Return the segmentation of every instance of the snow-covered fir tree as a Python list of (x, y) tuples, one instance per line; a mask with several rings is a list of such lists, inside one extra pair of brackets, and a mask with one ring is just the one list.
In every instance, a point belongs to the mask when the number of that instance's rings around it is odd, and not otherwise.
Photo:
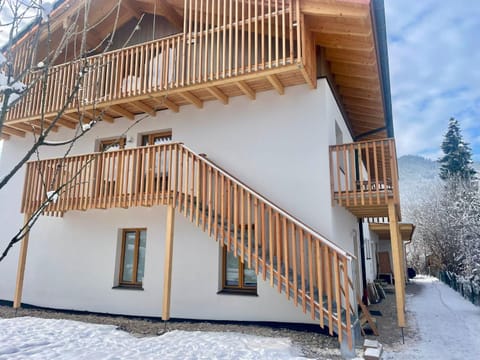
[(448, 128), (441, 146), (444, 156), (438, 160), (441, 166), (440, 168), (440, 179), (447, 180), (453, 178), (459, 178), (465, 180), (473, 179), (476, 173), (473, 167), (472, 155), (470, 147), (468, 143), (464, 142), (461, 132), (460, 126), (458, 122), (455, 118), (450, 118)]

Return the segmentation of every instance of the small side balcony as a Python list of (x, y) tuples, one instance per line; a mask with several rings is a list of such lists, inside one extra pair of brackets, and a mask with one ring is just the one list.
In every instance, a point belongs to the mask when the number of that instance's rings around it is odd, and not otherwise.
[(399, 211), (399, 197), (398, 170), (394, 139), (383, 139), (330, 146), (330, 170), (332, 201), (346, 208), (357, 217), (388, 217), (388, 204), (393, 201)]

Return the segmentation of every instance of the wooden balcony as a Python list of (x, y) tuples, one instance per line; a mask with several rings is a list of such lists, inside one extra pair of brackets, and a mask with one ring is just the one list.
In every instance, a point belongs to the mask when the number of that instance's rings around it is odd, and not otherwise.
[(396, 206), (399, 214), (399, 194), (397, 162), (394, 139), (377, 140), (330, 146), (330, 170), (332, 201), (346, 208), (358, 217), (388, 217), (388, 203), (392, 201)]
[[(258, 7), (241, 10), (228, 6), (229, 2), (211, 2), (212, 9), (196, 8), (198, 2), (185, 2), (186, 6), (183, 32), (172, 36), (51, 67), (46, 75), (43, 70), (30, 71), (23, 81), (31, 87), (25, 97), (9, 110), (5, 135), (18, 135), (30, 127), (20, 123), (27, 122), (32, 126), (43, 116), (48, 120), (54, 119), (60, 111), (61, 118), (58, 124), (74, 128), (80, 117), (94, 118), (101, 115), (104, 121), (112, 122), (114, 118), (123, 116), (133, 120), (134, 114), (147, 113), (154, 115), (156, 111), (167, 108), (177, 112), (182, 105), (193, 104), (201, 109), (204, 101), (217, 99), (226, 104), (231, 96), (245, 95), (254, 99), (257, 92), (273, 89), (283, 94), (285, 87), (306, 83), (314, 86), (315, 76), (312, 71), (308, 71), (302, 50), (304, 43), (311, 46), (311, 40), (305, 38), (297, 0), (261, 2)], [(311, 51), (307, 51), (309, 56), (315, 56)]]

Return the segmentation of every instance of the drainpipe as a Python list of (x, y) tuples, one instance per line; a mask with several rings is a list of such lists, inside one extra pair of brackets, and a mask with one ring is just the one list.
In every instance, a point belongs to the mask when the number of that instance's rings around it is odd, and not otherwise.
[(360, 256), (362, 275), (362, 279), (363, 293), (362, 300), (365, 305), (368, 305), (368, 293), (366, 275), (366, 267), (365, 252), (365, 248), (364, 246), (365, 242), (363, 230), (363, 221), (362, 219), (358, 219), (359, 229), (360, 251), (361, 256)]

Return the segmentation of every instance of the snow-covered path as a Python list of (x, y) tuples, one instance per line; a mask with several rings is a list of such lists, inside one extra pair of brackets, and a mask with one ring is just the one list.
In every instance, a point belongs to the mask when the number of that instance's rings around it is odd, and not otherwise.
[(446, 359), (451, 360), (480, 359), (480, 308), (472, 304), (446, 285), (434, 278), (428, 277), (421, 277), (410, 284), (407, 293), (407, 305), (408, 321), (412, 322), (409, 327), (418, 332), (414, 338), (407, 337), (404, 345), (396, 347), (395, 352), (385, 353), (385, 359)]

